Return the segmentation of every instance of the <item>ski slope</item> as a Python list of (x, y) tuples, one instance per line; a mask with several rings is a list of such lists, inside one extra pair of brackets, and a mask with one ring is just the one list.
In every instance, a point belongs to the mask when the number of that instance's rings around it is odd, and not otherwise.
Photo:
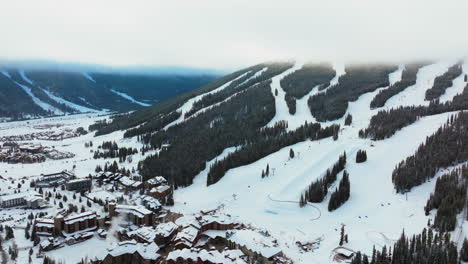
[(453, 97), (463, 92), (464, 89), (467, 84), (464, 80), (466, 74), (468, 74), (468, 60), (467, 58), (462, 65), (462, 74), (458, 77), (453, 80), (453, 84), (451, 87), (447, 88), (445, 92), (440, 98), (440, 102), (442, 103), (453, 100)]
[(60, 115), (64, 114), (64, 112), (57, 108), (51, 105), (44, 102), (35, 96), (32, 91), (31, 88), (25, 85), (23, 85), (15, 81), (14, 82), (14, 83), (23, 89), (31, 98), (35, 104), (36, 104), (44, 110), (55, 114)]
[(188, 100), (180, 107), (176, 110), (176, 112), (180, 112), (181, 114), (179, 118), (168, 124), (164, 127), (164, 130), (166, 130), (170, 127), (180, 123), (184, 121), (185, 119), (185, 114), (191, 110), (195, 102), (200, 100), (203, 97), (207, 95), (216, 93), (224, 89), (230, 85), (233, 82), (239, 79), (240, 79), (251, 72), (252, 71), (247, 71), (230, 81), (209, 92), (199, 95), (196, 96)]
[(151, 106), (150, 104), (144, 103), (135, 99), (127, 94), (122, 92), (117, 91), (113, 89), (109, 90), (113, 93), (118, 95), (127, 100), (132, 102), (133, 103), (146, 107)]
[(94, 109), (88, 108), (84, 106), (79, 105), (64, 99), (64, 98), (59, 97), (54, 95), (53, 93), (45, 89), (42, 89), (50, 98), (58, 103), (63, 104), (77, 111), (82, 113), (91, 112), (99, 112), (99, 111)]
[(96, 82), (92, 76), (88, 73), (84, 72), (82, 72), (82, 75), (87, 79), (95, 83), (96, 83)]
[(279, 121), (283, 120), (287, 120), (291, 116), (289, 110), (285, 100), (285, 92), (281, 86), (280, 81), (286, 76), (293, 73), (298, 70), (299, 70), (303, 67), (304, 63), (300, 62), (296, 62), (291, 68), (283, 72), (282, 73), (271, 78), (271, 91), (275, 99), (275, 108), (276, 110), (275, 115), (266, 126), (267, 127), (273, 126)]
[(22, 79), (28, 83), (28, 84), (32, 85), (33, 83), (33, 81), (27, 77), (24, 70), (20, 70), (19, 73)]
[[(416, 122), (402, 129), (390, 138), (380, 141), (358, 138), (358, 131), (368, 125), (371, 117), (381, 109), (369, 110), (370, 102), (379, 91), (389, 87), (382, 87), (373, 92), (361, 95), (355, 102), (350, 102), (347, 112), (354, 117), (351, 125), (342, 127), (337, 141), (328, 138), (317, 141), (305, 141), (283, 149), (248, 165), (229, 170), (218, 183), (206, 187), (206, 169), (194, 179), (195, 184), (185, 188), (179, 188), (175, 193), (176, 203), (173, 209), (185, 213), (194, 213), (207, 208), (219, 208), (226, 213), (238, 216), (243, 221), (268, 230), (277, 238), (284, 253), (293, 259), (295, 263), (332, 263), (330, 256), (334, 248), (338, 246), (341, 225), (345, 224), (345, 229), (349, 236), (348, 248), (370, 254), (373, 246), (391, 246), (404, 229), (407, 235), (418, 233), (423, 229), (429, 219), (434, 220), (434, 211), (426, 217), (423, 209), (430, 194), (434, 189), (436, 179), (440, 174), (430, 181), (415, 188), (406, 195), (396, 194), (391, 177), (393, 169), (400, 161), (413, 154), (424, 140), (445, 123), (452, 113), (445, 113), (421, 118)], [(324, 202), (315, 205), (319, 211), (312, 207), (299, 208), (298, 204), (277, 201), (299, 201), (300, 196), (310, 183), (322, 177), (327, 169), (331, 167), (344, 151), (347, 155), (346, 170), (350, 173), (351, 191), (350, 200), (334, 212), (329, 213), (327, 207), (330, 194), (326, 197)], [(415, 90), (383, 107), (388, 108), (415, 103), (424, 105), (424, 97), (411, 98), (410, 102), (401, 101), (411, 95), (419, 95), (432, 85), (433, 79), (449, 68), (449, 64), (434, 64), (419, 75)], [(292, 128), (305, 120), (310, 121), (314, 120), (309, 111), (300, 110), (301, 98), (298, 102), (296, 116), (302, 116), (300, 120), (290, 116), (287, 107), (275, 116), (276, 120), (287, 120)], [(324, 237), (318, 249), (312, 252), (301, 252), (294, 243), (299, 240), (314, 240)], [(365, 163), (355, 163), (355, 154), (360, 149), (366, 150), (368, 159)], [(388, 75), (391, 84), (401, 80), (401, 73), (405, 66), (400, 66), (398, 70)], [(266, 167), (268, 163), (270, 167), (270, 176), (262, 179), (260, 174)], [(322, 123), (326, 125), (345, 122), (343, 119)], [(295, 153), (295, 159), (289, 159), (289, 151), (292, 147)], [(318, 86), (314, 88), (305, 98), (318, 92)], [(276, 82), (271, 86), (276, 88), (281, 76), (275, 76)], [(296, 65), (288, 71), (295, 71), (300, 66)], [(214, 160), (225, 157), (225, 152)], [(341, 179), (341, 172), (335, 184)]]
[(428, 65), (423, 67), (418, 71), (417, 76), (416, 84), (412, 86), (408, 87), (403, 91), (390, 98), (386, 103), (385, 106), (390, 107), (395, 107), (417, 105), (429, 105), (430, 102), (425, 100), (425, 92), (433, 86), (435, 78), (445, 73), (452, 66), (458, 61), (455, 60), (450, 60), (446, 61), (443, 61)]

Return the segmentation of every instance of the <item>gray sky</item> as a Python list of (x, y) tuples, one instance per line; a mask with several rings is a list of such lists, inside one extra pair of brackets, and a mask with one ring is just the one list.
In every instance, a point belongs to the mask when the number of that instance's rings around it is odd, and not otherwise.
[(4, 0), (0, 6), (0, 59), (41, 59), (113, 65), (171, 65), (231, 69), (253, 64), (268, 60), (300, 57), (305, 59), (351, 61), (419, 59), (464, 56), (468, 55), (468, 0), (361, 0), (280, 1), (274, 0), (194, 0), (180, 1), (176, 0), (154, 1), (84, 0), (77, 1), (49, 0), (20, 0), (10, 1)]

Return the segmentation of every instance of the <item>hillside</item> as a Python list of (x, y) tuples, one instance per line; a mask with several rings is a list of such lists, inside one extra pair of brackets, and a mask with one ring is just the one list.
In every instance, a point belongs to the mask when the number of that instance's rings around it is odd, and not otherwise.
[(80, 72), (49, 70), (24, 70), (20, 68), (1, 68), (0, 73), (0, 118), (18, 119), (88, 112), (104, 112), (108, 111), (119, 112), (126, 112), (143, 108), (159, 103), (179, 94), (189, 91), (214, 79), (215, 75), (205, 74), (172, 74), (168, 73), (157, 75), (153, 74), (123, 73)]
[[(345, 226), (350, 239), (345, 247), (371, 255), (373, 246), (380, 250), (393, 246), (403, 230), (408, 234), (419, 234), (429, 221), (440, 232), (451, 232), (453, 241), (460, 247), (466, 221), (466, 191), (451, 196), (437, 179), (463, 167), (467, 160), (464, 125), (468, 108), (468, 61), (453, 60), (396, 65), (386, 64), (354, 65), (290, 62), (259, 64), (231, 74), (190, 93), (178, 96), (165, 103), (110, 120), (99, 122), (89, 128), (97, 130), (97, 135), (123, 133), (124, 141), (135, 137), (138, 141), (156, 152), (138, 163), (138, 169), (146, 179), (163, 174), (176, 189), (174, 210), (185, 213), (214, 208), (220, 208), (249, 222), (272, 231), (285, 253), (300, 263), (328, 263), (330, 255), (336, 248), (341, 226)], [(315, 240), (325, 238), (314, 252), (299, 252), (295, 246), (296, 240)], [(331, 168), (344, 152), (348, 159), (343, 169), (330, 174)], [(461, 170), (454, 175), (463, 187), (467, 183), (465, 173)], [(312, 202), (310, 192), (321, 196), (321, 202)], [(344, 170), (349, 178), (348, 188), (343, 181)], [(160, 149), (163, 144), (170, 144), (170, 148)], [(442, 197), (446, 196), (448, 200), (441, 202)]]

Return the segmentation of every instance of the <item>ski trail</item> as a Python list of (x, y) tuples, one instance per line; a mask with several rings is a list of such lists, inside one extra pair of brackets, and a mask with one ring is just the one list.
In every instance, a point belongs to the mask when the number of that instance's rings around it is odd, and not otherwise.
[[(241, 93), (246, 90), (244, 90), (235, 93), (225, 99), (221, 101), (208, 106), (201, 109), (194, 113), (190, 116), (185, 119), (186, 120), (190, 119), (215, 107), (230, 100), (236, 96), (240, 93)], [(237, 87), (239, 87), (245, 83), (249, 80), (261, 76), (261, 74), (267, 70), (267, 67), (266, 67), (257, 72), (252, 76), (245, 81), (238, 85)]]
[(144, 103), (137, 100), (125, 93), (117, 91), (113, 89), (110, 89), (111, 92), (131, 102), (139, 105), (142, 106), (147, 107), (152, 105), (150, 104)]
[(457, 63), (454, 59), (450, 61), (443, 61), (420, 68), (417, 74), (416, 84), (412, 86), (408, 87), (403, 91), (395, 95), (387, 100), (385, 107), (390, 107), (394, 108), (402, 106), (421, 105), (429, 105), (430, 102), (425, 100), (425, 91), (432, 87), (434, 83), (434, 79), (448, 71), (449, 67)]
[(28, 78), (25, 73), (24, 70), (19, 70), (19, 73), (22, 79), (31, 85), (33, 84), (33, 81)]
[(82, 72), (82, 75), (87, 79), (95, 83), (96, 83), (96, 82), (91, 75), (88, 74), (90, 73)]
[(264, 67), (264, 68), (258, 71), (253, 75), (238, 85), (239, 87), (243, 85), (249, 81), (256, 78), (260, 76), (266, 71), (267, 71), (268, 67)]
[(165, 126), (163, 130), (167, 130), (168, 128), (180, 123), (184, 121), (185, 119), (185, 114), (191, 110), (195, 102), (200, 100), (203, 97), (210, 94), (213, 94), (222, 90), (229, 86), (231, 83), (243, 77), (251, 72), (252, 71), (249, 71), (242, 74), (230, 81), (209, 92), (196, 96), (188, 100), (180, 107), (176, 110), (176, 112), (180, 112), (181, 114), (179, 118)]
[(265, 127), (273, 126), (276, 122), (284, 120), (287, 121), (290, 117), (289, 109), (286, 103), (285, 98), (285, 92), (280, 85), (280, 81), (286, 76), (302, 68), (304, 63), (299, 63), (295, 62), (294, 66), (278, 75), (274, 76), (271, 80), (271, 91), (275, 99), (275, 115)]
[[(3, 74), (18, 86), (23, 89), (24, 92), (30, 96), (34, 103), (44, 110), (48, 112), (52, 112), (52, 113), (60, 115), (64, 114), (64, 112), (57, 108), (41, 100), (34, 95), (30, 87), (27, 86), (14, 81), (8, 73), (4, 71), (2, 71), (2, 75)], [(33, 83), (24, 73), (24, 71), (19, 71), (21, 77), (27, 82), (31, 84)]]
[(50, 111), (54, 113), (55, 114), (61, 115), (65, 113), (64, 112), (57, 108), (44, 102), (35, 96), (32, 91), (31, 88), (25, 85), (23, 85), (15, 81), (13, 81), (13, 82), (24, 90), (31, 98), (35, 104), (36, 104), (44, 110), (49, 112)]
[(49, 97), (53, 100), (58, 103), (63, 104), (75, 110), (83, 113), (86, 112), (100, 112), (97, 110), (93, 109), (82, 106), (66, 100), (63, 98), (56, 96), (49, 91), (45, 89), (42, 89), (47, 95)]
[(336, 74), (332, 80), (330, 80), (330, 82), (329, 86), (321, 91), (319, 93), (324, 92), (329, 89), (329, 88), (338, 84), (339, 82), (339, 78), (344, 75), (346, 74), (345, 69), (345, 64), (343, 63), (336, 62), (332, 63), (332, 66), (336, 73)]
[(468, 74), (468, 60), (467, 58), (462, 65), (462, 74), (458, 77), (453, 80), (453, 84), (451, 87), (447, 88), (445, 92), (440, 98), (440, 102), (443, 103), (450, 101), (452, 101), (455, 96), (462, 93), (467, 84), (464, 79), (466, 74)]
[(0, 72), (6, 77), (9, 79), (11, 79), (11, 75), (6, 71), (5, 70), (1, 70)]
[(402, 74), (405, 68), (405, 66), (403, 64), (399, 65), (399, 66), (398, 70), (394, 72), (389, 75), (389, 80), (390, 86), (391, 86), (400, 81), (401, 81), (402, 77)]

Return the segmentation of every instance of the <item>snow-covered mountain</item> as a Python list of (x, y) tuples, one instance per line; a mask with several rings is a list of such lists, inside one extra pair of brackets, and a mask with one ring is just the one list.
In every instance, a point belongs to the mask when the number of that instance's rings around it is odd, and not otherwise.
[[(409, 235), (418, 234), (430, 223), (438, 230), (452, 232), (452, 238), (459, 246), (466, 235), (466, 199), (468, 140), (464, 123), (468, 119), (462, 110), (468, 110), (468, 61), (449, 60), (406, 64), (353, 64), (294, 62), (264, 63), (244, 69), (221, 78), (201, 88), (178, 96), (163, 103), (105, 122), (99, 122), (89, 127), (100, 135), (124, 129), (124, 138), (136, 138), (150, 149), (160, 150), (163, 144), (171, 144), (138, 164), (139, 171), (148, 179), (163, 174), (176, 188), (174, 210), (187, 213), (219, 207), (249, 223), (266, 228), (277, 238), (284, 253), (298, 263), (329, 263), (331, 254), (337, 247), (341, 227), (345, 227), (347, 238), (346, 248), (354, 252), (361, 251), (371, 255), (373, 245), (380, 249), (394, 245), (403, 230)], [(318, 247), (307, 253), (296, 247), (298, 241), (319, 241)], [(347, 157), (342, 169), (334, 167), (343, 152)], [(455, 177), (458, 184), (448, 185), (449, 177)], [(449, 192), (460, 187), (460, 192)]]
[(103, 112), (108, 111), (125, 112), (142, 108), (161, 102), (181, 93), (189, 91), (212, 80), (215, 75), (198, 73), (194, 74), (172, 73), (157, 74), (143, 73), (126, 73), (109, 70), (108, 71), (92, 72), (82, 71), (72, 68), (65, 70), (58, 70), (42, 69), (38, 67), (24, 68), (5, 67), (0, 69), (0, 118), (7, 118), (20, 119), (25, 118), (88, 112)]

